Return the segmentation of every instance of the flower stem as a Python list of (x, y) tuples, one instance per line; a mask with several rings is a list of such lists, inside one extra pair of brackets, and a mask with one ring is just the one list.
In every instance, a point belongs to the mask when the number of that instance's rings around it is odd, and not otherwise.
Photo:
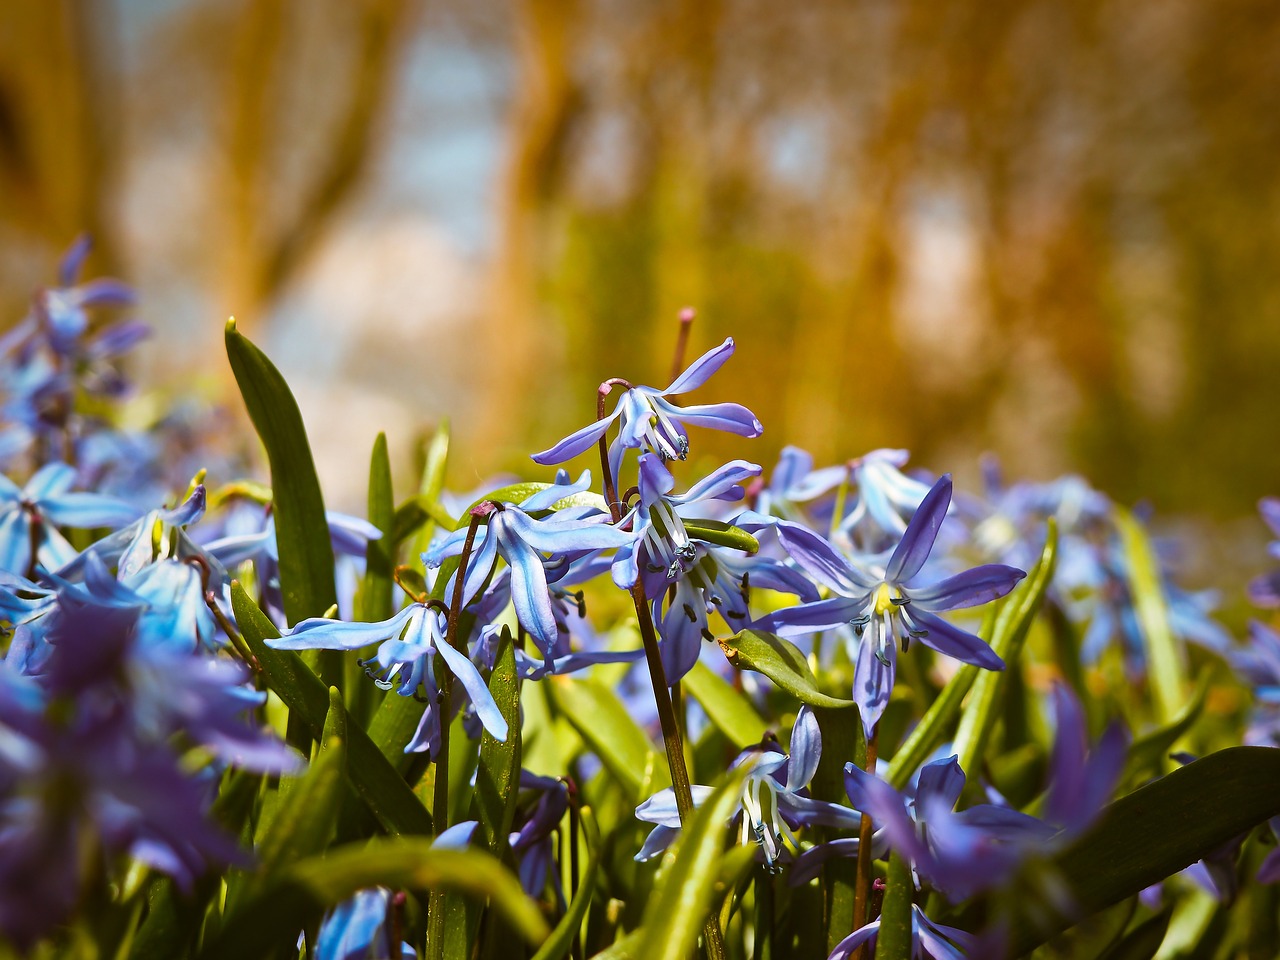
[[(452, 672), (442, 656), (437, 653), (434, 666), (438, 682), (439, 696), (437, 705), (440, 712), (440, 736), (439, 747), (434, 761), (435, 775), (432, 812), (435, 833), (437, 837), (450, 826), (448, 805), (449, 783), (449, 743), (450, 737)], [(446, 642), (466, 655), (465, 644), (459, 645), (457, 634), (468, 562), (478, 526), (492, 510), (493, 505), (487, 501), (472, 509), (470, 522), (455, 575), (454, 590), (448, 610), (446, 625)], [(427, 948), (433, 960), (442, 960), (445, 942), (444, 925), (446, 906), (444, 893), (431, 893), (428, 904)]]
[(696, 311), (689, 306), (681, 310), (678, 317), (680, 326), (678, 331), (676, 347), (674, 353), (671, 377), (673, 383), (684, 369), (684, 359), (690, 334), (690, 328), (696, 316)]
[[(858, 867), (855, 890), (853, 925), (854, 930), (861, 928), (867, 921), (868, 896), (871, 880), (872, 844), (873, 824), (870, 816), (864, 812), (860, 823), (858, 858)], [(872, 731), (866, 745), (866, 758), (864, 767), (868, 773), (875, 775), (878, 747), (878, 727)], [(866, 954), (865, 945), (857, 947), (853, 960), (864, 960)]]

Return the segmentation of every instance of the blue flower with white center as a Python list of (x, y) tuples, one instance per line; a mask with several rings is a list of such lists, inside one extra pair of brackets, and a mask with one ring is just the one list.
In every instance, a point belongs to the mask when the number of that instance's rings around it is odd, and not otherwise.
[[(732, 766), (750, 765), (751, 771), (744, 781), (740, 798), (731, 820), (740, 822), (739, 840), (743, 846), (758, 845), (765, 865), (773, 873), (782, 859), (800, 851), (795, 831), (805, 825), (858, 829), (862, 815), (854, 809), (808, 797), (806, 788), (817, 770), (822, 751), (821, 734), (816, 718), (808, 706), (801, 706), (791, 733), (790, 755), (781, 752), (774, 741), (743, 751)], [(636, 808), (637, 819), (656, 824), (635, 859), (642, 862), (661, 854), (679, 834), (680, 820), (673, 790), (667, 787)], [(695, 807), (712, 794), (713, 788), (696, 784), (692, 789)]]
[(21, 488), (0, 474), (0, 570), (26, 576), (37, 562), (51, 571), (72, 561), (78, 554), (56, 528), (61, 525), (76, 528), (115, 527), (136, 520), (141, 512), (123, 501), (93, 493), (71, 491), (76, 476), (73, 468), (64, 463), (50, 463), (43, 467)]
[(381, 672), (375, 679), (384, 690), (394, 687), (401, 696), (414, 696), (423, 688), (427, 706), (417, 732), (404, 752), (428, 752), (434, 757), (439, 747), (440, 715), (438, 700), (439, 685), (434, 670), (434, 655), (440, 654), (471, 700), (484, 727), (496, 740), (506, 741), (508, 726), (480, 673), (468, 655), (454, 648), (446, 639), (446, 617), (438, 608), (422, 603), (412, 603), (387, 620), (374, 623), (348, 622), (323, 618), (310, 618), (302, 621), (278, 639), (267, 640), (269, 647), (288, 650), (321, 649), (353, 651), (374, 643), (380, 644), (376, 653), (365, 665), (371, 669), (375, 664)]
[(802, 635), (852, 625), (859, 646), (855, 652), (854, 699), (859, 703), (866, 732), (870, 737), (889, 699), (894, 680), (898, 642), (905, 651), (913, 638), (941, 653), (987, 669), (1002, 669), (1003, 663), (984, 640), (936, 616), (938, 612), (979, 605), (1007, 594), (1026, 574), (1016, 568), (995, 564), (976, 567), (931, 585), (913, 584), (929, 556), (951, 500), (951, 476), (945, 475), (930, 489), (884, 567), (849, 563), (823, 538), (798, 525), (784, 522), (777, 526), (779, 537), (796, 564), (837, 596), (781, 610), (760, 619), (759, 626), (783, 636)]
[(761, 423), (748, 409), (737, 403), (720, 403), (679, 407), (667, 399), (690, 391), (704, 384), (733, 354), (735, 347), (733, 338), (727, 338), (722, 344), (701, 356), (667, 387), (661, 390), (646, 386), (627, 386), (612, 414), (580, 429), (547, 450), (531, 455), (534, 461), (545, 466), (563, 463), (593, 447), (616, 421), (620, 431), (609, 449), (610, 472), (616, 479), (625, 449), (644, 449), (665, 460), (686, 459), (689, 448), (686, 425), (701, 426), (751, 438), (760, 436), (763, 430)]
[[(477, 529), (464, 577), (463, 603), (468, 603), (477, 596), (493, 574), (499, 557), (506, 561), (510, 572), (510, 592), (517, 619), (547, 657), (553, 658), (559, 630), (550, 594), (549, 580), (563, 574), (574, 559), (593, 551), (627, 546), (635, 539), (634, 534), (608, 524), (603, 513), (581, 520), (581, 510), (558, 511), (538, 520), (532, 514), (552, 510), (557, 503), (590, 487), (590, 472), (584, 471), (577, 484), (556, 484), (518, 503), (495, 503), (484, 524)], [(468, 532), (463, 527), (431, 547), (422, 557), (428, 567), (438, 567), (447, 557), (460, 555)]]

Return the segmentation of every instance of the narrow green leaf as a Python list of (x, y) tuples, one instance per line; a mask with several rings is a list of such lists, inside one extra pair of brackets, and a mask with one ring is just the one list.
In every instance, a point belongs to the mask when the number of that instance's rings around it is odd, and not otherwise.
[(479, 821), (481, 834), (489, 851), (500, 859), (506, 847), (516, 807), (521, 761), (520, 695), (515, 656), (515, 646), (509, 628), (503, 627), (494, 669), (490, 677), (489, 688), (500, 711), (507, 721), (509, 732), (506, 742), (496, 741), (486, 729), (482, 735), (472, 808), (473, 817)]
[(889, 858), (886, 880), (886, 889), (880, 918), (881, 922), (876, 942), (875, 955), (876, 960), (909, 960), (912, 956), (912, 904), (915, 887), (910, 863), (894, 850)]
[(850, 708), (855, 706), (854, 701), (833, 697), (822, 693), (804, 655), (790, 642), (773, 634), (752, 630), (744, 630), (727, 639), (717, 640), (729, 662), (737, 668), (751, 670), (764, 674), (778, 686), (803, 702), (815, 707)]
[(323, 912), (364, 888), (380, 885), (411, 890), (458, 892), (487, 902), (528, 944), (540, 943), (550, 932), (536, 904), (525, 895), (517, 879), (490, 855), (473, 850), (435, 849), (427, 838), (378, 838), (365, 843), (347, 845), (294, 864), (258, 896), (254, 897), (200, 954), (201, 960), (233, 959), (266, 956), (271, 946), (283, 937), (295, 936), (309, 923), (317, 922)]
[(391, 536), (394, 543), (402, 543), (429, 523), (437, 524), (450, 532), (456, 529), (456, 522), (439, 502), (420, 494), (411, 498), (397, 508), (394, 513)]
[(699, 806), (691, 820), (683, 826), (677, 848), (664, 857), (664, 872), (646, 910), (642, 927), (646, 934), (637, 955), (641, 960), (688, 960), (712, 907), (714, 891), (724, 853), (728, 821), (740, 799), (743, 784), (750, 769), (749, 765), (742, 765), (728, 773), (709, 798)]
[(1185, 652), (1171, 629), (1166, 600), (1156, 557), (1145, 528), (1129, 511), (1117, 505), (1114, 509), (1114, 518), (1127, 561), (1126, 568), (1136, 616), (1145, 645), (1157, 716), (1162, 724), (1168, 724), (1178, 715), (1185, 701), (1186, 679)]
[(1169, 753), (1174, 746), (1195, 723), (1203, 711), (1211, 681), (1211, 675), (1207, 673), (1200, 677), (1192, 696), (1179, 713), (1170, 723), (1147, 733), (1133, 742), (1128, 751), (1122, 783), (1159, 773), (1164, 767)]
[(279, 556), (279, 577), (285, 612), (290, 625), (308, 617), (318, 617), (337, 602), (333, 573), (333, 556), (320, 486), (299, 408), (283, 377), (269, 359), (235, 328), (234, 321), (230, 321), (224, 335), (229, 362), (255, 428), (268, 455), (274, 501), (273, 512)]
[(589, 748), (595, 752), (611, 775), (619, 782), (632, 800), (639, 800), (644, 772), (651, 757), (658, 761), (653, 766), (656, 790), (671, 784), (665, 759), (660, 758), (652, 742), (630, 716), (620, 700), (612, 690), (593, 680), (574, 680), (567, 677), (549, 678), (543, 685), (555, 704)]
[(367, 622), (375, 622), (387, 619), (393, 614), (393, 568), (395, 560), (392, 533), (395, 512), (389, 455), (385, 433), (378, 433), (371, 455), (368, 496), (368, 521), (383, 534), (381, 539), (369, 541), (366, 551), (366, 572), (363, 580), (358, 618)]
[(597, 843), (591, 852), (577, 892), (564, 916), (534, 956), (532, 960), (562, 960), (569, 952), (593, 898), (596, 877), (604, 849), (602, 844)]
[[(445, 485), (451, 436), (450, 424), (446, 419), (438, 427), (427, 448), (423, 473), (417, 493), (428, 502), (438, 506)], [(454, 530), (453, 519), (448, 517), (448, 523), (442, 523), (433, 519), (419, 527), (413, 542), (412, 554), (416, 557), (429, 548), (437, 524), (449, 530)]]
[(703, 707), (712, 722), (739, 750), (760, 743), (769, 728), (747, 697), (702, 663), (697, 663), (681, 682), (684, 689)]
[[(1222, 750), (1180, 768), (1109, 805), (1095, 827), (1051, 862), (1061, 886), (1076, 907), (1076, 916), (1086, 916), (1126, 898), (1194, 863), (1227, 841), (1280, 814), (1280, 751), (1270, 748), (1241, 746)], [(1068, 917), (1059, 916), (1035, 926), (1026, 918), (1014, 929), (1012, 955), (1019, 955), (1044, 942), (1072, 922)]]
[(683, 522), (687, 533), (693, 538), (717, 545), (745, 551), (750, 554), (755, 554), (759, 548), (758, 540), (746, 531), (722, 521), (705, 519), (685, 519)]
[(1151, 960), (1159, 949), (1167, 931), (1170, 920), (1170, 913), (1165, 911), (1148, 919), (1132, 930), (1104, 953), (1098, 960)]
[[(236, 621), (269, 686), (318, 740), (322, 737), (329, 704), (328, 694), (322, 683), (293, 652), (276, 650), (266, 646), (265, 640), (280, 636), (274, 625), (237, 583), (232, 583), (232, 603)], [(405, 782), (361, 728), (353, 723), (348, 730), (348, 767), (350, 778), (358, 794), (385, 829), (392, 833), (432, 834), (431, 818)], [(396, 696), (388, 700), (409, 699)]]
[(1056, 520), (1052, 517), (1048, 520), (1045, 545), (1038, 563), (1000, 608), (991, 642), (992, 649), (1005, 662), (1005, 669), (1000, 671), (980, 670), (975, 680), (969, 700), (962, 713), (954, 744), (960, 766), (970, 777), (976, 771), (985, 753), (987, 742), (998, 717), (1002, 699), (1008, 683), (1008, 672), (1019, 669), (1019, 659), (1029, 631), (1053, 577), (1056, 566), (1058, 536)]

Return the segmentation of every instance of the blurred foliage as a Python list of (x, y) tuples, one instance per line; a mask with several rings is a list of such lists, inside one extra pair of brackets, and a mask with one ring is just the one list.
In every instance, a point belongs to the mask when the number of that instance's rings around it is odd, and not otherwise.
[[(1276, 485), (1280, 454), (1269, 427), (1280, 396), (1279, 182), (1272, 171), (1280, 148), (1280, 14), (1264, 0), (817, 2), (797, 8), (751, 0), (741, 2), (532, 0), (505, 3), (303, 0), (64, 3), (8, 4), (0, 14), (0, 296), (10, 317), (27, 295), (27, 279), (82, 227), (97, 235), (100, 267), (135, 278), (168, 273), (213, 291), (218, 311), (198, 337), (212, 352), (226, 312), (254, 330), (271, 323), (288, 288), (352, 211), (365, 211), (393, 112), (415, 96), (409, 80), (422, 37), (476, 53), (501, 90), (502, 154), (490, 187), (494, 225), (469, 314), (440, 335), (459, 370), (434, 373), (454, 384), (482, 374), (487, 385), (445, 412), (486, 429), (495, 467), (589, 416), (596, 370), (654, 384), (666, 379), (678, 308), (695, 305), (694, 351), (734, 334), (743, 347), (728, 369), (767, 430), (751, 454), (766, 463), (788, 441), (831, 461), (881, 445), (910, 447), (923, 465), (968, 461), (981, 448), (1000, 452), (1012, 473), (1041, 477), (1076, 468), (1126, 502), (1148, 495), (1161, 510), (1239, 516)], [(199, 222), (159, 231), (181, 243), (147, 243), (148, 223), (120, 208), (120, 190), (146, 193), (141, 158), (172, 142), (197, 145), (206, 162), (189, 183)], [(566, 381), (553, 409), (521, 403), (537, 383)], [(379, 389), (406, 392), (422, 365), (385, 377)]]

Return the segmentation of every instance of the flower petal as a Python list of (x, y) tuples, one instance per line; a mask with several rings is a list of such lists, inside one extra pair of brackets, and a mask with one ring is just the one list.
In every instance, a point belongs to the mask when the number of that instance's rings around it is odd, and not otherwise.
[(721, 431), (748, 438), (756, 438), (763, 434), (763, 426), (754, 413), (741, 404), (729, 402), (679, 407), (660, 397), (654, 397), (651, 402), (660, 412), (674, 421), (686, 426), (692, 425)]
[(865, 600), (856, 600), (840, 597), (836, 597), (793, 606), (779, 610), (758, 619), (756, 626), (763, 630), (785, 637), (800, 636), (847, 625), (865, 606)]
[(508, 724), (493, 698), (485, 682), (470, 659), (447, 642), (438, 644), (437, 649), (470, 696), (477, 715), (486, 730), (498, 741), (505, 742), (508, 735)]
[(828, 541), (799, 524), (783, 521), (776, 525), (778, 535), (788, 553), (797, 564), (815, 579), (846, 597), (861, 597), (875, 587), (878, 581), (864, 572), (856, 569), (843, 557), (837, 553)]
[(312, 649), (353, 650), (399, 636), (405, 625), (413, 616), (431, 615), (422, 604), (412, 604), (388, 620), (375, 623), (350, 622), (320, 618), (310, 618), (303, 620), (279, 638), (266, 640), (267, 645), (275, 649), (293, 650)]
[(795, 792), (807, 785), (815, 774), (820, 760), (822, 748), (822, 739), (816, 716), (807, 705), (802, 705), (797, 715), (792, 731), (790, 745), (790, 757), (786, 787), (788, 791)]
[(708, 351), (691, 363), (665, 390), (661, 391), (660, 396), (677, 395), (693, 390), (704, 384), (734, 353), (735, 343), (732, 337), (728, 337), (722, 344)]
[(547, 450), (530, 455), (533, 461), (542, 465), (554, 465), (571, 459), (591, 448), (606, 432), (618, 415), (619, 409), (607, 418), (593, 422), (574, 432)]
[(909, 595), (911, 602), (929, 611), (941, 611), (975, 606), (1006, 595), (1021, 580), (1027, 576), (1025, 572), (1014, 567), (998, 564), (989, 564), (970, 569), (932, 585), (920, 588), (910, 588)]
[(894, 583), (906, 583), (919, 573), (930, 553), (951, 501), (952, 481), (950, 474), (944, 474), (933, 486), (918, 507), (893, 553), (886, 569), (885, 580)]
[(911, 610), (911, 617), (927, 632), (917, 638), (924, 644), (932, 649), (966, 663), (992, 670), (1003, 669), (1004, 663), (985, 641), (975, 635), (923, 610)]
[(958, 801), (965, 783), (965, 775), (959, 764), (957, 754), (948, 758), (931, 762), (921, 768), (916, 791), (916, 801), (920, 806), (929, 800), (938, 800), (945, 804), (947, 809), (952, 809)]

